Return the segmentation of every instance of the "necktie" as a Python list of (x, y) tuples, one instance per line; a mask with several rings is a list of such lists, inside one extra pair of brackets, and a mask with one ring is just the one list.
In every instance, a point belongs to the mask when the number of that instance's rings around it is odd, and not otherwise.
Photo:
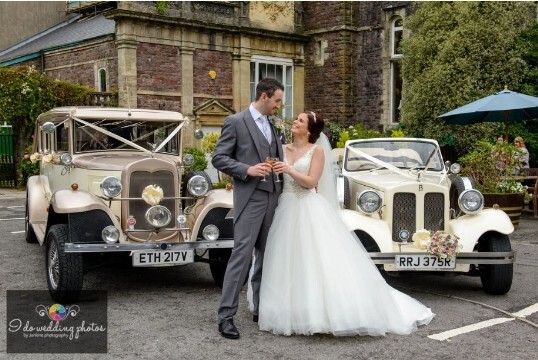
[(271, 140), (271, 139), (269, 122), (266, 116), (262, 116), (260, 119), (262, 127), (262, 131), (265, 137), (270, 144)]

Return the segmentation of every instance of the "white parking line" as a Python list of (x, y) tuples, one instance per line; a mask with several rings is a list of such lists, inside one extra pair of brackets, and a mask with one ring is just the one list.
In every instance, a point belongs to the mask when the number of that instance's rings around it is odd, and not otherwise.
[(23, 205), (19, 205), (21, 206), (10, 206), (5, 208), (11, 209), (16, 208), (21, 208), (26, 206)]
[(8, 218), (6, 219), (0, 219), (0, 221), (4, 221), (19, 220), (23, 220), (26, 218)]
[[(429, 334), (428, 338), (441, 341), (447, 340), (458, 335), (467, 333), (489, 327), (495, 325), (515, 320), (515, 318), (496, 318), (474, 324), (451, 330), (436, 334), (430, 335)], [(538, 311), (538, 303), (511, 314), (517, 317), (525, 317), (534, 313)]]
[(12, 234), (17, 234), (26, 232), (23, 230), (21, 231), (14, 231), (10, 233)]

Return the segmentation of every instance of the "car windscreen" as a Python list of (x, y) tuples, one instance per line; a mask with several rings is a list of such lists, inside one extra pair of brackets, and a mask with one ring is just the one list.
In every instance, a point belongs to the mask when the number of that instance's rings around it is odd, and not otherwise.
[(435, 144), (428, 142), (401, 140), (388, 140), (386, 141), (368, 141), (352, 143), (348, 145), (344, 167), (348, 171), (358, 171), (378, 169), (383, 167), (383, 164), (389, 164), (401, 169), (427, 169), (431, 171), (441, 171), (444, 165), (442, 159), (439, 149)]
[[(150, 151), (160, 145), (180, 124), (175, 122), (151, 121), (139, 121), (125, 120), (119, 121), (102, 120), (100, 121), (87, 121), (125, 140), (125, 142), (108, 135), (98, 129), (89, 126), (78, 121), (75, 121), (75, 152), (89, 152), (111, 150), (141, 151), (128, 143), (130, 142), (136, 144)], [(158, 152), (178, 155), (179, 143), (179, 133), (167, 142)]]

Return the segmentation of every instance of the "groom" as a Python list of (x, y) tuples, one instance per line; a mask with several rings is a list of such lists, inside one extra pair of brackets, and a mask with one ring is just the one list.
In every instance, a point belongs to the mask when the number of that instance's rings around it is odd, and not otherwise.
[[(281, 182), (275, 182), (275, 178), (268, 167), (264, 162), (267, 156), (283, 158), (282, 144), (268, 120), (267, 116), (274, 115), (281, 105), (284, 92), (284, 85), (273, 79), (267, 78), (261, 80), (256, 87), (255, 101), (246, 109), (239, 113), (228, 116), (225, 120), (221, 135), (215, 147), (212, 162), (214, 167), (234, 178), (234, 247), (228, 263), (223, 283), (221, 301), (218, 311), (218, 330), (224, 338), (239, 339), (239, 333), (233, 322), (233, 317), (237, 311), (240, 291), (249, 271), (253, 250), (256, 256), (251, 284), (253, 292), (254, 312), (253, 322), (258, 321), (259, 292), (262, 274), (263, 259), (267, 237), (281, 190)], [(264, 176), (268, 181), (261, 181)]]

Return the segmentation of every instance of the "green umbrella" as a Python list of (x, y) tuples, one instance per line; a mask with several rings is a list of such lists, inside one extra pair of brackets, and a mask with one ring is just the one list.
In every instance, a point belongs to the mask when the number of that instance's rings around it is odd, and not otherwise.
[(538, 118), (538, 97), (531, 96), (515, 92), (506, 89), (497, 93), (475, 101), (446, 113), (437, 117), (445, 120), (445, 124), (458, 125), (464, 125), (485, 122), (504, 122), (505, 126), (505, 138), (508, 139), (508, 121), (517, 121)]

